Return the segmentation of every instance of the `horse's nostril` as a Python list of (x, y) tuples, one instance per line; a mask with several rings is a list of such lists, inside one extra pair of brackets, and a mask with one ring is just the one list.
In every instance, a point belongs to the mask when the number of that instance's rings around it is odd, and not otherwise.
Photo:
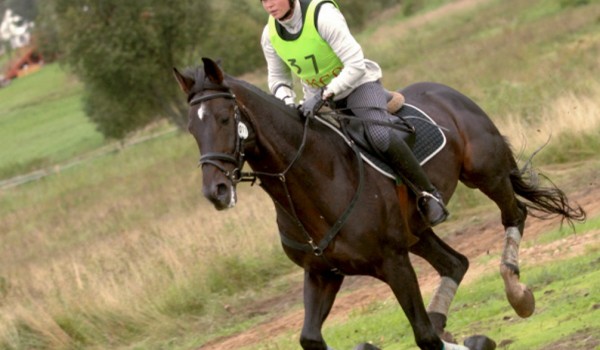
[(216, 186), (218, 187), (217, 188), (216, 193), (219, 198), (227, 194), (228, 192), (228, 187), (224, 184), (220, 184)]

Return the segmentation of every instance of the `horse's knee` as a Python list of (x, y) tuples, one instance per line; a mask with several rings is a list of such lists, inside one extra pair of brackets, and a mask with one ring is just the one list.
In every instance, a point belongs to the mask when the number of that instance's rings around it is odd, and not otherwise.
[(450, 264), (444, 266), (446, 270), (440, 273), (441, 277), (442, 276), (448, 277), (458, 284), (456, 285), (460, 284), (463, 278), (468, 270), (469, 266), (469, 261), (467, 257), (461, 254), (455, 254), (450, 260)]
[[(469, 266), (469, 261), (467, 257), (461, 254), (457, 257), (459, 262), (458, 263), (456, 269), (456, 276), (451, 276), (449, 277), (453, 277), (456, 282), (459, 283), (463, 280), (462, 279), (468, 270)], [(460, 275), (460, 280), (459, 278)]]

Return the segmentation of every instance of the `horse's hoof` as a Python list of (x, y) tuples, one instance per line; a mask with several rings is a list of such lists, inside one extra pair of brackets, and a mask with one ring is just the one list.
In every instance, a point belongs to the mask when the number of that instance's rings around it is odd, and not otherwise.
[(505, 290), (508, 301), (517, 314), (522, 318), (526, 318), (532, 315), (535, 310), (535, 298), (532, 291), (525, 285), (519, 282), (519, 276), (506, 264), (501, 264), (500, 270), (505, 284)]
[(496, 349), (496, 343), (491, 339), (484, 335), (475, 335), (465, 339), (464, 344), (467, 347), (471, 350), (492, 350)]
[[(528, 287), (521, 283), (518, 283), (511, 293), (507, 293), (507, 298), (509, 302), (513, 309), (519, 317), (524, 318), (528, 318), (534, 313), (535, 309), (535, 298), (532, 291)], [(513, 291), (518, 290), (517, 293)]]
[(443, 341), (445, 341), (449, 343), (457, 343), (456, 339), (454, 337), (450, 332), (444, 331), (440, 337)]
[(358, 345), (352, 350), (380, 350), (379, 348), (374, 346), (374, 345), (367, 343), (363, 343)]

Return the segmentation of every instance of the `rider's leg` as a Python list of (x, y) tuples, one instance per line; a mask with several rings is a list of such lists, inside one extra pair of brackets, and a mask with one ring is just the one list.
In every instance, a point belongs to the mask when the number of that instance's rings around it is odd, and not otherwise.
[(388, 149), (381, 150), (384, 155), (396, 172), (402, 175), (402, 177), (416, 187), (419, 210), (432, 227), (444, 221), (447, 217), (448, 213), (444, 206), (441, 195), (433, 185), (423, 170), (413, 153), (403, 140), (397, 136), (395, 130), (389, 129), (388, 131), (390, 135)]
[[(373, 145), (387, 160), (396, 173), (412, 184), (412, 188), (416, 190), (419, 209), (431, 226), (441, 223), (447, 218), (448, 213), (443, 204), (442, 197), (430, 181), (412, 152), (405, 142), (400, 131), (386, 126), (365, 122), (365, 128), (369, 139)], [(397, 117), (387, 114), (385, 90), (379, 82), (365, 83), (357, 88), (347, 97), (347, 106), (357, 116), (369, 120), (384, 122), (389, 122)]]

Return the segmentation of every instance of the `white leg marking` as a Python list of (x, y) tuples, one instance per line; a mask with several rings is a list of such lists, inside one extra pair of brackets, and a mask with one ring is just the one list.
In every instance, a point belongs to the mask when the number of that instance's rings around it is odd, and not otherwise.
[(521, 235), (517, 227), (510, 227), (506, 229), (505, 242), (504, 249), (501, 262), (511, 264), (518, 267), (518, 252), (521, 239)]
[(427, 312), (433, 312), (442, 314), (447, 316), (450, 306), (454, 298), (457, 291), (458, 286), (456, 282), (452, 279), (446, 276), (442, 277), (439, 285), (435, 292), (427, 308)]
[(443, 350), (468, 350), (470, 349), (466, 347), (461, 345), (450, 343), (443, 341), (444, 345), (444, 346)]

